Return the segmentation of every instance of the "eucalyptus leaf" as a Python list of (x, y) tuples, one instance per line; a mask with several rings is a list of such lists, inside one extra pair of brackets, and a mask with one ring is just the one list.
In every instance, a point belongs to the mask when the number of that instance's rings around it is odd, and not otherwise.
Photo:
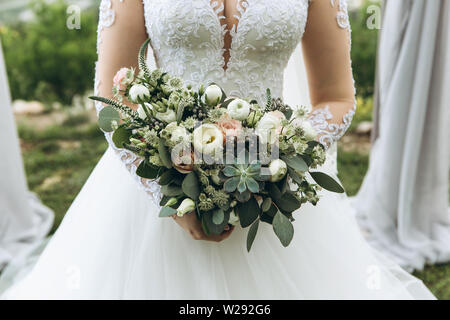
[[(228, 221), (230, 217), (230, 212), (224, 212), (224, 211), (220, 209), (216, 209), (216, 210), (211, 211), (204, 213), (203, 212), (202, 220), (203, 220), (206, 227), (211, 234), (216, 234), (216, 235), (220, 234), (224, 231), (225, 227), (228, 223)], [(216, 215), (217, 215), (216, 211), (221, 211), (223, 214), (223, 219), (222, 223), (218, 224), (215, 224), (213, 220), (215, 214)]]
[(168, 184), (170, 185), (165, 185), (161, 187), (161, 191), (163, 195), (171, 197), (175, 197), (180, 196), (184, 194), (182, 188), (178, 186), (173, 184)]
[(165, 147), (165, 143), (164, 139), (160, 138), (159, 140), (158, 147), (158, 152), (162, 162), (163, 162), (164, 166), (170, 169), (172, 166), (171, 156), (166, 146)]
[(311, 177), (316, 181), (318, 185), (327, 190), (333, 192), (340, 193), (344, 193), (345, 191), (343, 187), (336, 181), (333, 178), (326, 174), (321, 172), (310, 172)]
[(114, 131), (112, 127), (112, 124), (114, 120), (118, 125), (120, 121), (121, 120), (119, 112), (112, 107), (108, 106), (105, 106), (99, 113), (98, 118), (98, 122), (99, 126), (102, 130), (106, 132), (110, 132)]
[(295, 170), (305, 172), (308, 170), (308, 166), (302, 157), (298, 156), (299, 155), (291, 156), (283, 155), (280, 157), (287, 165), (287, 166), (292, 168)]
[(253, 197), (251, 197), (247, 202), (239, 203), (237, 204), (236, 209), (239, 216), (241, 227), (245, 228), (249, 226), (258, 218), (260, 211), (260, 209), (257, 200)]
[(257, 219), (251, 226), (248, 233), (247, 238), (247, 251), (250, 252), (251, 248), (256, 236), (258, 230), (259, 224), (259, 219)]
[(272, 223), (273, 229), (275, 233), (284, 247), (287, 247), (293, 239), (294, 231), (293, 225), (287, 217), (279, 211), (278, 211), (274, 218)]
[(177, 210), (170, 207), (162, 207), (160, 211), (159, 217), (169, 217), (177, 213)]
[(236, 200), (240, 202), (246, 202), (250, 200), (251, 196), (251, 192), (247, 190), (243, 191), (245, 192), (239, 193), (237, 190), (234, 195)]
[(276, 204), (282, 211), (287, 212), (292, 212), (296, 210), (301, 207), (301, 202), (291, 193), (289, 192), (285, 192), (280, 199), (276, 200), (275, 199)]
[(299, 185), (301, 185), (304, 180), (301, 177), (294, 169), (290, 168), (288, 168), (288, 173), (292, 180)]
[(214, 224), (219, 225), (223, 223), (224, 221), (224, 211), (219, 209), (220, 210), (215, 210), (212, 215), (212, 220)]
[(184, 193), (185, 194), (189, 197), (194, 200), (197, 200), (200, 194), (200, 190), (199, 181), (197, 176), (195, 172), (189, 172), (191, 173), (187, 174), (182, 183), (182, 189)]
[(167, 185), (173, 182), (177, 175), (175, 170), (173, 169), (172, 169), (165, 171), (160, 177), (158, 183), (161, 185)]
[(156, 167), (149, 164), (145, 161), (142, 161), (140, 165), (138, 167), (136, 171), (136, 174), (140, 177), (148, 179), (155, 179), (160, 175), (158, 174), (162, 171), (160, 167)]
[(123, 127), (120, 127), (116, 130), (115, 130), (112, 136), (112, 140), (114, 144), (117, 148), (123, 148), (123, 144), (125, 143), (129, 143), (130, 142), (129, 140), (132, 134), (131, 131), (128, 130)]

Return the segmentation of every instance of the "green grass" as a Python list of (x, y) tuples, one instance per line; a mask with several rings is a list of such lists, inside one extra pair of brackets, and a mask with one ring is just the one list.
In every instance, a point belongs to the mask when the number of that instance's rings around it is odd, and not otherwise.
[[(108, 146), (103, 135), (95, 123), (89, 123), (87, 117), (78, 114), (75, 119), (66, 119), (61, 126), (51, 126), (39, 132), (28, 126), (20, 125), (19, 132), (22, 142), (24, 162), (30, 189), (38, 194), (44, 203), (55, 211), (55, 222), (52, 232), (57, 228), (71, 204), (89, 176), (91, 172)], [(359, 189), (367, 169), (369, 160), (368, 155), (340, 150), (338, 157), (339, 176), (349, 195), (355, 195)], [(423, 271), (415, 273), (431, 290), (439, 299), (450, 299), (450, 264), (445, 265), (428, 267)], [(366, 112), (360, 114), (358, 119), (365, 120), (369, 118)]]

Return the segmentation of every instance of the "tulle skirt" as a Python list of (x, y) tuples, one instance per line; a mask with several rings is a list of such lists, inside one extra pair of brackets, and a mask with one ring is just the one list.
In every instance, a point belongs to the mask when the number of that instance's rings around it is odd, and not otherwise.
[(115, 154), (110, 148), (99, 163), (67, 213), (64, 220), (33, 268), (23, 279), (8, 289), (1, 298), (12, 299), (433, 299), (434, 297), (422, 283), (370, 248), (361, 235), (354, 219), (346, 196), (323, 192), (322, 199), (316, 207), (304, 206), (294, 216), (295, 237), (288, 248), (283, 248), (269, 224), (261, 224), (250, 254), (246, 249), (247, 229), (236, 228), (228, 240), (218, 243), (194, 240), (171, 219), (158, 217), (158, 208), (146, 193), (138, 188), (136, 183)]

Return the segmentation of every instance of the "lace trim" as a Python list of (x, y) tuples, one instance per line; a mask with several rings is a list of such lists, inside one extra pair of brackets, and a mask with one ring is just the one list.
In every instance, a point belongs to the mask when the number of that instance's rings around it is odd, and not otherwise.
[(346, 29), (350, 29), (350, 25), (348, 13), (348, 8), (347, 1), (345, 0), (330, 0), (332, 7), (335, 7), (336, 3), (336, 1), (338, 1), (338, 5), (337, 22), (340, 28)]
[(343, 120), (341, 124), (333, 123), (328, 122), (333, 119), (333, 116), (329, 109), (328, 105), (323, 108), (316, 109), (312, 112), (310, 117), (308, 119), (320, 137), (319, 142), (323, 144), (328, 149), (333, 143), (338, 141), (343, 136), (350, 126), (355, 112), (356, 108), (353, 108), (346, 113), (343, 117)]
[[(109, 145), (116, 153), (121, 161), (125, 164), (126, 168), (137, 182), (141, 189), (150, 195), (152, 200), (157, 207), (159, 207), (159, 203), (162, 197), (158, 183), (154, 180), (140, 178), (136, 173), (137, 168), (142, 161), (143, 160), (130, 151), (125, 149), (120, 149), (115, 146), (112, 140), (112, 133), (108, 132), (104, 132), (105, 137)], [(111, 0), (102, 0), (100, 5), (99, 14), (99, 22), (97, 32), (97, 54), (98, 52), (101, 41), (102, 43), (101, 34), (104, 29), (113, 26), (115, 19), (115, 13), (112, 7)], [(99, 96), (99, 90), (101, 82), (98, 76), (97, 67), (98, 63), (97, 61), (95, 68), (95, 73), (94, 94)], [(95, 106), (98, 113), (105, 106), (100, 102), (96, 101)], [(123, 3), (123, 0), (119, 1)]]

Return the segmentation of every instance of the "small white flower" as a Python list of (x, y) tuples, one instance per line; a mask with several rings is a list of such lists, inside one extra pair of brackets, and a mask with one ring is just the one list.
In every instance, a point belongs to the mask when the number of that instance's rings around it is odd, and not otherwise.
[(281, 159), (277, 159), (272, 161), (269, 165), (270, 177), (270, 181), (273, 182), (277, 182), (281, 180), (286, 175), (287, 171), (287, 167), (286, 163), (282, 160)]
[(150, 94), (149, 90), (143, 85), (141, 84), (136, 84), (132, 86), (129, 92), (130, 98), (132, 101), (133, 102), (137, 102), (138, 99), (143, 100), (147, 98), (149, 98)]
[(247, 119), (250, 113), (250, 105), (247, 101), (240, 99), (236, 99), (229, 103), (227, 109), (228, 113), (233, 119), (242, 121)]
[(216, 85), (211, 85), (207, 87), (205, 91), (205, 101), (208, 105), (213, 106), (218, 105), (222, 98), (222, 91), (220, 87)]
[(177, 216), (181, 217), (188, 213), (193, 211), (195, 208), (195, 204), (193, 200), (189, 198), (187, 198), (183, 200), (177, 209)]
[(228, 223), (234, 226), (237, 226), (238, 225), (240, 221), (239, 217), (235, 214), (234, 210), (233, 209), (230, 213), (230, 217)]
[(300, 125), (304, 132), (305, 132), (305, 136), (307, 140), (315, 140), (317, 136), (317, 133), (315, 129), (314, 129), (309, 121), (305, 120), (306, 121), (302, 121), (301, 125)]
[(215, 151), (223, 149), (223, 143), (224, 139), (222, 131), (214, 124), (204, 124), (194, 130), (193, 135), (193, 145), (195, 150), (201, 153), (208, 155), (215, 155)]
[(189, 134), (185, 128), (181, 126), (180, 126), (176, 124), (178, 123), (174, 122), (169, 123), (164, 130), (164, 131), (171, 135), (169, 139), (171, 144), (175, 145), (179, 143), (183, 143), (189, 141)]
[(155, 116), (158, 120), (166, 122), (166, 123), (170, 123), (176, 121), (176, 116), (175, 111), (171, 109), (167, 109), (166, 112), (157, 112), (155, 115)]

